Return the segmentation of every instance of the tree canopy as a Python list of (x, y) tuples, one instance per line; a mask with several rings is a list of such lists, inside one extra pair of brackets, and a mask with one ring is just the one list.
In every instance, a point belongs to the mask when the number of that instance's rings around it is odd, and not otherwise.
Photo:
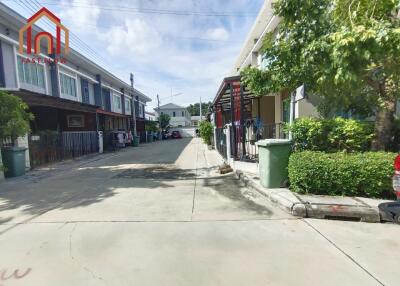
[(400, 28), (398, 14), (398, 1), (392, 0), (277, 0), (274, 5), (274, 12), (281, 20), (278, 29), (265, 37), (262, 52), (266, 67), (263, 71), (248, 67), (242, 74), (244, 83), (256, 94), (260, 96), (284, 90), (292, 91), (304, 83), (309, 93), (319, 94), (324, 100), (325, 106), (343, 110), (353, 109), (376, 115), (374, 149), (385, 149), (390, 139), (395, 105), (400, 89)]
[(170, 116), (167, 114), (160, 114), (159, 119), (160, 128), (163, 130), (164, 130), (169, 126), (170, 120)]
[(28, 107), (21, 99), (15, 96), (9, 94), (5, 92), (0, 91), (0, 140), (9, 137), (14, 140), (18, 137), (26, 134), (30, 129), (29, 121), (33, 119), (33, 115), (27, 111)]
[[(190, 104), (187, 108), (188, 112), (192, 115), (190, 116), (200, 116), (200, 103), (196, 103), (194, 104)], [(203, 102), (202, 105), (202, 115), (204, 116), (207, 114), (209, 106), (213, 104), (210, 102), (207, 103)]]

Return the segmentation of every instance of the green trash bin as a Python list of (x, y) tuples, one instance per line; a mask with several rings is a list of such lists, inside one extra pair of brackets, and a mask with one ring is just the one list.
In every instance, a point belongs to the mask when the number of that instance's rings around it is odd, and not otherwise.
[(153, 133), (151, 132), (147, 132), (147, 143), (152, 143), (153, 141)]
[(288, 170), (287, 170), (290, 152), (291, 152), (291, 141), (286, 139), (268, 139), (260, 141), (256, 143), (259, 149), (259, 166), (260, 180), (263, 187), (270, 188), (279, 188), (284, 186), (284, 184), (288, 177)]
[(5, 170), (4, 169), (4, 174), (6, 178), (13, 177), (21, 176), (25, 174), (26, 160), (26, 148), (20, 147), (3, 147), (1, 150), (2, 160)]
[(138, 147), (139, 145), (140, 137), (138, 136), (133, 136), (132, 145), (134, 147)]

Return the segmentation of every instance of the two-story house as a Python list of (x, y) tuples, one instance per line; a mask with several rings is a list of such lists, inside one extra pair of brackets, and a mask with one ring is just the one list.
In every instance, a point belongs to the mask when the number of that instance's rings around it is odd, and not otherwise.
[[(84, 56), (76, 50), (69, 48), (69, 53), (62, 54), (62, 59), (58, 60), (54, 52), (49, 55), (49, 45), (53, 42), (52, 34), (55, 39), (56, 31), (44, 31), (34, 23), (44, 17), (51, 19), (58, 19), (55, 15), (45, 8), (43, 8), (30, 18), (26, 19), (5, 5), (0, 2), (0, 90), (5, 90), (25, 101), (35, 118), (31, 125), (33, 135), (48, 131), (69, 134), (69, 138), (80, 131), (80, 136), (86, 132), (109, 132), (119, 130), (130, 131), (133, 127), (133, 108), (136, 108), (136, 123), (138, 132), (144, 131), (145, 106), (151, 99), (141, 92), (133, 88), (131, 84), (126, 83), (101, 66)], [(26, 38), (35, 39), (35, 54), (28, 54), (27, 49), (34, 45)], [(43, 35), (49, 35), (47, 41), (40, 38)], [(22, 51), (20, 44), (22, 38), (24, 43)], [(67, 48), (64, 43), (60, 43), (63, 49)], [(35, 136), (33, 141), (38, 140), (39, 136)], [(59, 27), (56, 25), (57, 33)], [(78, 138), (80, 142), (85, 141)]]
[(173, 127), (186, 127), (191, 126), (191, 116), (190, 114), (185, 107), (182, 107), (173, 103), (169, 103), (154, 109), (158, 114), (166, 114), (170, 116), (170, 126)]

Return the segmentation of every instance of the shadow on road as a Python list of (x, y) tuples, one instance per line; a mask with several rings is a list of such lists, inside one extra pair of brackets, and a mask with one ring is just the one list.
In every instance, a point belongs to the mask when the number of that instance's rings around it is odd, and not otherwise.
[[(113, 179), (117, 175), (125, 172), (129, 173), (132, 168), (141, 169), (144, 165), (173, 164), (179, 157), (190, 142), (190, 137), (179, 140), (165, 141), (142, 145), (136, 148), (128, 148), (112, 156), (105, 157), (99, 160), (91, 160), (87, 162), (79, 160), (77, 165), (75, 161), (59, 163), (50, 172), (40, 171), (34, 171), (21, 178), (13, 179), (0, 183), (0, 224), (10, 222), (15, 217), (23, 215), (36, 215), (54, 209), (65, 209), (88, 206), (102, 201), (115, 195), (118, 188), (131, 186), (136, 188), (138, 181), (122, 182), (123, 178)], [(149, 187), (171, 187), (160, 179), (152, 182)]]

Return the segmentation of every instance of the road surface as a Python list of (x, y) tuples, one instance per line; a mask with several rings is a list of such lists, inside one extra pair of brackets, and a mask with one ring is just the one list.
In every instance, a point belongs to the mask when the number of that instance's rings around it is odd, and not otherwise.
[(55, 170), (36, 172), (22, 178), (0, 183), (0, 285), (169, 285), (173, 286), (184, 285), (255, 285), (400, 285), (398, 266), (400, 262), (400, 229), (397, 225), (297, 219), (281, 211), (260, 195), (242, 187), (232, 175), (218, 175), (216, 171), (220, 159), (197, 139), (184, 139), (153, 143), (81, 161), (59, 164)]

